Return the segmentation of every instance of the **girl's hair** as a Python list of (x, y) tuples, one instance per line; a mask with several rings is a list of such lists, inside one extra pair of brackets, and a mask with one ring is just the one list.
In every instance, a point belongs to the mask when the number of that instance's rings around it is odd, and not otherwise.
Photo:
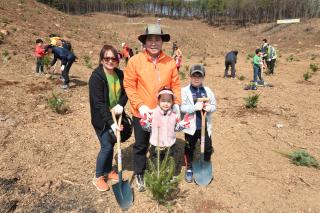
[(114, 56), (117, 60), (118, 64), (119, 62), (118, 52), (113, 46), (109, 45), (104, 45), (101, 50), (100, 53), (99, 64), (100, 64), (104, 57), (105, 52), (110, 50), (114, 55)]
[(159, 96), (158, 94), (158, 102), (160, 99), (161, 93), (160, 95), (161, 92), (166, 90), (172, 93), (171, 96), (172, 96), (172, 100), (174, 100), (173, 90), (171, 88), (167, 87), (165, 87), (161, 88), (158, 92)]

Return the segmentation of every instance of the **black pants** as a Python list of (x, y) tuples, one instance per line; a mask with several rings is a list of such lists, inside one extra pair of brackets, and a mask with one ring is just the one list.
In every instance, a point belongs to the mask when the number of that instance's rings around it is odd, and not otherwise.
[(135, 142), (133, 146), (134, 162), (134, 173), (137, 174), (143, 174), (146, 168), (147, 157), (146, 156), (148, 149), (149, 145), (150, 133), (143, 130), (140, 124), (140, 118), (136, 117), (133, 116), (132, 120), (133, 128), (134, 128)]
[(65, 81), (64, 80), (64, 84), (69, 84), (69, 72), (72, 65), (75, 60), (75, 56), (73, 55), (69, 57), (68, 56), (67, 60), (62, 61), (61, 64), (64, 65), (65, 65), (65, 67), (63, 71), (62, 72), (62, 77), (63, 77)]
[[(188, 169), (192, 169), (192, 164), (194, 153), (195, 147), (197, 143), (197, 141), (201, 139), (201, 130), (196, 130), (195, 134), (193, 135), (185, 134), (185, 139), (187, 143), (186, 142), (185, 149), (185, 156), (184, 154), (186, 167)], [(211, 160), (211, 156), (214, 151), (212, 144), (211, 136), (210, 138), (208, 135), (207, 129), (205, 132), (205, 142), (204, 159), (205, 161), (209, 161)]]
[(268, 61), (267, 65), (269, 70), (270, 74), (274, 74), (274, 69), (276, 61), (276, 59), (271, 59), (271, 61)]
[(235, 78), (235, 71), (236, 73), (235, 66), (235, 62), (233, 61), (225, 61), (225, 72), (224, 77), (227, 77), (228, 75), (229, 66), (231, 66), (231, 77), (234, 78)]
[(43, 57), (39, 57), (38, 59), (37, 57), (36, 64), (36, 73), (39, 73), (39, 71), (43, 73), (44, 71), (44, 58)]
[[(167, 152), (169, 149), (169, 156), (173, 157), (173, 156), (175, 152), (175, 144), (170, 147), (166, 148), (162, 150), (160, 150), (160, 161), (162, 161), (164, 159)], [(157, 160), (157, 147), (152, 145), (151, 144), (150, 151), (150, 155), (151, 159), (156, 166)]]

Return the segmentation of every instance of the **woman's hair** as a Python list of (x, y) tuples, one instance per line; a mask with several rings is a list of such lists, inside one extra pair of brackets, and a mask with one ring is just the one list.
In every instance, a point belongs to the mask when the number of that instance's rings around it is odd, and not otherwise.
[(114, 55), (114, 56), (117, 60), (118, 63), (119, 61), (118, 52), (113, 46), (109, 45), (104, 45), (101, 50), (100, 53), (99, 64), (100, 64), (104, 57), (105, 52), (110, 50)]

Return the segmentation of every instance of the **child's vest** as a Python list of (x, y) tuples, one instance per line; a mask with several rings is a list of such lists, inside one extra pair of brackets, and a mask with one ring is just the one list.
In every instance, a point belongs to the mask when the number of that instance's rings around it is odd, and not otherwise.
[(153, 111), (152, 116), (152, 129), (150, 138), (150, 142), (153, 146), (157, 146), (158, 144), (158, 134), (159, 136), (159, 146), (162, 147), (170, 147), (175, 143), (176, 139), (175, 132), (176, 118), (176, 114), (170, 110), (168, 111), (166, 115), (164, 115), (164, 113), (160, 108), (159, 106)]

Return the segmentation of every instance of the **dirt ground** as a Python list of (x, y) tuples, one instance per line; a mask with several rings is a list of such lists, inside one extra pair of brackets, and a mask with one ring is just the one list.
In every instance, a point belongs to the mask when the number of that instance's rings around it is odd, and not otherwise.
[[(214, 28), (198, 20), (172, 20), (164, 18), (161, 20), (165, 32), (171, 34), (172, 41), (178, 41), (183, 53), (183, 63), (182, 72), (187, 73), (188, 66), (195, 63), (204, 63), (207, 69), (206, 84), (214, 91), (217, 101), (217, 111), (213, 117), (214, 130), (213, 139), (215, 151), (212, 159), (215, 180), (208, 186), (204, 188), (182, 181), (175, 199), (160, 207), (160, 211), (185, 212), (320, 212), (320, 173), (318, 169), (295, 166), (275, 151), (290, 152), (299, 149), (305, 149), (320, 160), (320, 118), (319, 114), (320, 94), (320, 71), (314, 74), (309, 81), (303, 81), (303, 74), (308, 70), (311, 63), (320, 64), (320, 19), (304, 20), (301, 24), (278, 26), (267, 24), (242, 28), (229, 27)], [(136, 36), (142, 33), (146, 23), (155, 23), (156, 17), (141, 17), (129, 19), (125, 17), (105, 14), (91, 14), (80, 16), (73, 16), (64, 14), (32, 0), (22, 1), (13, 0), (0, 3), (0, 29), (8, 32), (1, 46), (0, 74), (0, 212), (121, 212), (112, 191), (101, 193), (97, 191), (90, 181), (94, 175), (96, 155), (99, 149), (99, 144), (90, 122), (87, 81), (93, 69), (86, 68), (83, 57), (90, 56), (94, 67), (97, 66), (98, 54), (103, 44), (112, 44), (119, 48), (121, 43), (126, 40), (133, 48), (141, 49)], [(34, 41), (39, 37), (46, 38), (51, 33), (57, 33), (70, 40), (79, 59), (71, 69), (71, 89), (67, 92), (62, 91), (57, 84), (58, 74), (52, 80), (45, 76), (35, 76), (35, 60), (33, 56)], [(280, 56), (273, 76), (264, 76), (265, 80), (275, 87), (259, 87), (256, 92), (243, 90), (244, 86), (252, 79), (252, 66), (246, 55), (259, 47), (263, 38), (267, 38), (278, 50)], [(244, 76), (245, 80), (224, 79), (224, 55), (231, 49), (239, 50), (236, 76)], [(128, 212), (154, 212), (156, 204), (151, 198), (149, 192), (139, 193), (134, 187), (134, 204)], [(52, 91), (64, 97), (70, 107), (70, 112), (65, 115), (56, 114), (47, 106), (47, 98), (51, 96)], [(123, 147), (125, 177), (132, 180), (132, 147), (134, 141), (132, 137)], [(261, 94), (257, 110), (249, 110), (244, 108), (244, 98), (253, 93)], [(179, 148), (176, 157), (179, 170), (184, 171), (182, 160), (184, 142), (183, 135), (179, 133), (177, 143)], [(171, 42), (164, 45), (166, 53), (170, 53)], [(188, 84), (188, 77), (181, 80), (183, 86)], [(277, 128), (276, 124), (282, 124), (283, 128)], [(293, 61), (286, 60), (292, 56)], [(123, 62), (119, 66), (125, 68)]]

